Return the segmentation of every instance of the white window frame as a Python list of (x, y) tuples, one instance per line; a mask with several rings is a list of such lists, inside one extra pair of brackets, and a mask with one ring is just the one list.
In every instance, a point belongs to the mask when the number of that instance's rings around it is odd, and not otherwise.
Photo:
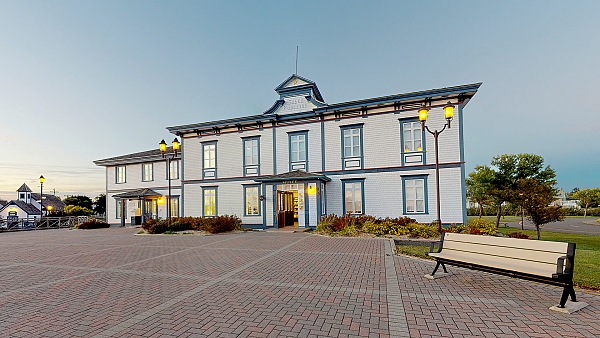
[(153, 163), (143, 163), (142, 166), (142, 181), (145, 182), (152, 181), (154, 180), (153, 175)]
[(126, 166), (117, 166), (115, 169), (116, 174), (115, 181), (118, 184), (126, 183)]
[[(347, 181), (343, 181), (343, 209), (345, 214), (351, 214), (353, 215), (364, 214), (364, 180), (349, 180)], [(348, 202), (350, 202), (350, 206), (349, 208)]]
[(403, 177), (402, 183), (403, 189), (404, 214), (424, 214), (428, 213), (427, 196), (427, 181), (426, 177)]
[[(244, 186), (244, 216), (261, 216), (260, 203), (260, 185), (250, 185), (248, 186)], [(255, 198), (251, 195), (255, 194)]]
[(169, 166), (169, 178), (172, 180), (179, 179), (179, 164), (180, 160), (171, 160)]
[(206, 187), (208, 188), (203, 188), (202, 195), (203, 206), (202, 207), (203, 217), (210, 217), (217, 216), (217, 187)]
[(216, 175), (217, 163), (217, 144), (215, 140), (210, 142), (204, 143), (202, 145), (202, 160), (203, 178), (216, 178), (217, 174)]

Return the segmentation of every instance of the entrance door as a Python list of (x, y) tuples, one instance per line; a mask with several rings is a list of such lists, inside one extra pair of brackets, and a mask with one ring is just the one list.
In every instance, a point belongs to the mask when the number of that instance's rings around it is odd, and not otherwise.
[(279, 228), (286, 226), (294, 226), (295, 221), (294, 216), (294, 192), (290, 191), (281, 191), (277, 190), (277, 222)]

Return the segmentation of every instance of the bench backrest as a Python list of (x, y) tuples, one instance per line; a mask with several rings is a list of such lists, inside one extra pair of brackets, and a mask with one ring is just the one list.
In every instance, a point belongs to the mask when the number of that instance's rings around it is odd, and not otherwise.
[(472, 263), (485, 262), (499, 269), (506, 265), (506, 269), (538, 275), (551, 276), (557, 272), (557, 263), (560, 257), (570, 256), (571, 262), (564, 261), (563, 273), (572, 274), (572, 271), (565, 271), (567, 267), (572, 268), (572, 259), (574, 255), (574, 243), (569, 243), (531, 240), (478, 235), (474, 235), (450, 233), (444, 233), (442, 252), (449, 253), (464, 257)]

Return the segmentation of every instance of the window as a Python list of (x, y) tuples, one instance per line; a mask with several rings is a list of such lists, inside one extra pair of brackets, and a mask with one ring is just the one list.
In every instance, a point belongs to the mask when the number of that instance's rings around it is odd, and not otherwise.
[(179, 179), (179, 160), (172, 160), (171, 162), (170, 160), (169, 174), (170, 179)]
[(289, 145), (290, 171), (297, 170), (307, 170), (307, 140), (308, 132), (296, 132), (289, 134)]
[(259, 162), (260, 158), (259, 145), (259, 137), (254, 137), (252, 138), (247, 138), (243, 139), (244, 151), (244, 176), (253, 175), (259, 175), (260, 173), (259, 168), (260, 164)]
[(170, 201), (170, 211), (171, 217), (179, 217), (179, 197), (171, 197), (169, 201)]
[(320, 200), (321, 198), (321, 215), (327, 215), (326, 206), (326, 185), (323, 183), (321, 183)]
[(413, 176), (411, 177), (403, 177), (402, 179), (403, 189), (404, 213), (407, 214), (427, 213), (427, 201), (426, 176)]
[(417, 164), (423, 164), (424, 158), (423, 154), (424, 148), (424, 132), (423, 132), (419, 121), (413, 121), (401, 120), (401, 132), (402, 160), (404, 165)]
[(216, 188), (204, 188), (203, 191), (203, 216), (216, 216), (217, 214), (217, 197)]
[(142, 164), (142, 181), (152, 181), (153, 179), (153, 164), (151, 163), (147, 163), (149, 164)]
[(202, 145), (203, 151), (203, 178), (216, 178), (216, 145), (215, 141), (210, 143), (205, 143)]
[(20, 199), (25, 199), (25, 193), (20, 193), (19, 196), (20, 194)]
[(116, 169), (116, 183), (125, 183), (126, 181), (126, 167), (124, 166), (117, 166)]
[(245, 215), (247, 216), (260, 215), (259, 194), (259, 186), (244, 186), (245, 194)]
[(354, 181), (342, 181), (343, 187), (344, 211), (345, 214), (364, 214), (363, 193), (363, 180), (358, 181), (354, 180)]
[[(116, 202), (116, 217), (117, 219), (121, 219), (122, 217), (122, 199), (117, 199)], [(124, 216), (126, 219), (127, 215), (126, 210), (125, 208), (125, 214)]]
[(362, 125), (355, 125), (353, 126), (346, 126), (342, 127), (342, 147), (343, 169), (352, 168), (362, 168), (362, 155), (363, 157), (362, 148)]

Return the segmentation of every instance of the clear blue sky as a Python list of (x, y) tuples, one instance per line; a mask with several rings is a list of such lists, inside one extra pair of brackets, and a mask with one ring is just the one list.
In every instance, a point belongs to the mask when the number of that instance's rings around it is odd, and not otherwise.
[(600, 186), (600, 26), (598, 1), (555, 2), (549, 1), (364, 1), (360, 2), (286, 1), (159, 1), (0, 1), (0, 198), (12, 199), (23, 182), (39, 192), (38, 176), (46, 176), (45, 191), (56, 189), (58, 195), (82, 193), (93, 197), (105, 189), (104, 169), (93, 166), (93, 160), (152, 149), (162, 139), (173, 140), (164, 127), (260, 113), (270, 107), (278, 97), (272, 89), (294, 72), (296, 45), (300, 46), (298, 74), (315, 81), (328, 103), (331, 103), (483, 81), (483, 86), (465, 110), (465, 151), (468, 171), (478, 164), (487, 164), (497, 154), (529, 152), (541, 155), (557, 172), (558, 186), (566, 189)]

